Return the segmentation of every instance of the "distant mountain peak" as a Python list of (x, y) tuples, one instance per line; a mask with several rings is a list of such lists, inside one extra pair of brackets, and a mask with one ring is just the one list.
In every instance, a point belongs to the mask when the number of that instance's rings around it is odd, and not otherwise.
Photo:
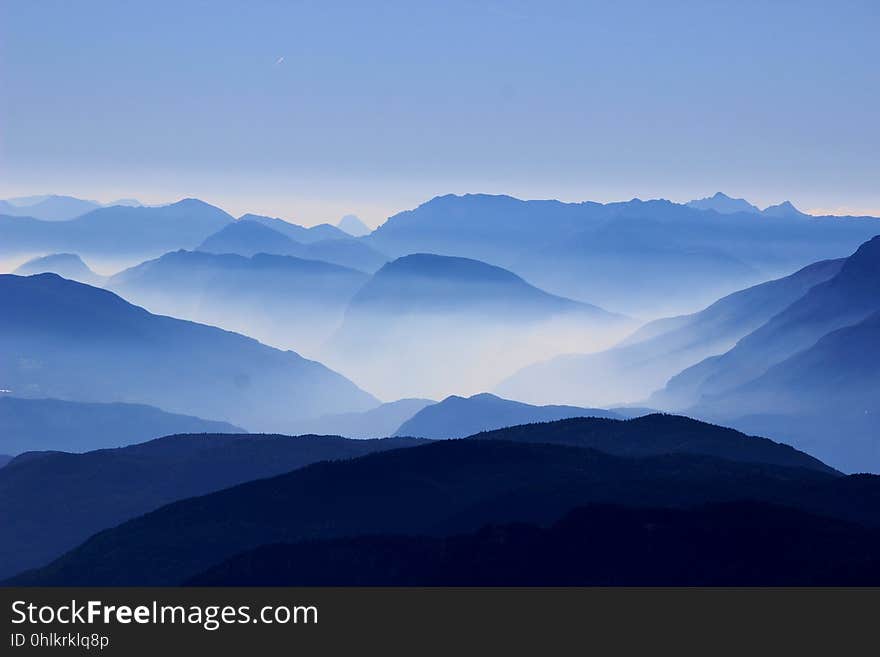
[(759, 208), (742, 198), (734, 198), (727, 195), (722, 192), (718, 191), (713, 196), (689, 201), (686, 206), (701, 210), (711, 210), (721, 214), (732, 214), (742, 212), (757, 214), (761, 212)]
[(341, 218), (337, 225), (338, 228), (348, 234), (354, 237), (360, 237), (369, 234), (371, 230), (360, 218), (353, 214), (348, 214)]
[(200, 199), (192, 197), (186, 197), (176, 202), (168, 204), (169, 206), (182, 207), (192, 206), (193, 207), (209, 207), (211, 208), (216, 207)]
[(782, 217), (805, 217), (809, 216), (796, 208), (790, 201), (786, 200), (776, 205), (767, 206), (761, 213), (767, 216)]
[(263, 221), (267, 220), (274, 221), (279, 221), (295, 226), (299, 226), (299, 225), (281, 218), (255, 214), (253, 213), (247, 213), (238, 217), (238, 221)]
[(26, 276), (41, 274), (51, 274), (58, 275), (64, 278), (91, 285), (97, 285), (102, 282), (102, 278), (89, 268), (79, 255), (71, 253), (58, 253), (34, 258), (21, 265), (14, 273), (17, 275)]

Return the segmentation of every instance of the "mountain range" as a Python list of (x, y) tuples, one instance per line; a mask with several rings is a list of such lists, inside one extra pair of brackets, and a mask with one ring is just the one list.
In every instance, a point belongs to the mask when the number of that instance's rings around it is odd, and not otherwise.
[(0, 579), (26, 569), (43, 565), (96, 533), (175, 501), (215, 491), (247, 481), (282, 474), (318, 461), (348, 459), (378, 451), (418, 445), (421, 441), (403, 439), (355, 440), (323, 436), (233, 435), (200, 434), (171, 436), (117, 449), (105, 449), (79, 454), (60, 452), (31, 452), (19, 456), (0, 471), (0, 528), (4, 538), (0, 546)]
[(781, 217), (802, 218), (811, 216), (800, 211), (789, 201), (785, 201), (776, 205), (771, 205), (762, 210), (742, 198), (731, 198), (720, 191), (710, 197), (689, 201), (686, 206), (702, 210), (711, 210), (721, 214), (732, 214), (743, 212), (757, 214), (772, 217)]
[(46, 397), (74, 401), (144, 403), (171, 412), (218, 419), (257, 431), (280, 430), (296, 419), (336, 412), (364, 410), (378, 404), (374, 398), (337, 373), (294, 352), (275, 350), (250, 338), (208, 326), (152, 314), (107, 291), (60, 278), (52, 273), (26, 277), (0, 275), (0, 363), (0, 387), (19, 397), (38, 398)]
[(510, 197), (474, 194), (462, 196), (448, 195), (434, 198), (414, 209), (393, 216), (364, 240), (392, 257), (421, 251), (472, 258), (509, 269), (551, 293), (594, 303), (611, 310), (646, 318), (692, 312), (738, 289), (784, 275), (817, 261), (843, 257), (878, 232), (878, 220), (870, 217), (841, 217), (777, 216), (776, 212), (759, 215), (749, 212), (721, 214), (660, 200), (602, 204), (590, 202), (524, 201)]
[(880, 280), (880, 236), (866, 242), (842, 263), (837, 274), (816, 285), (723, 353), (706, 358), (671, 378), (664, 388), (653, 394), (647, 403), (653, 407), (676, 410), (687, 409), (687, 413), (779, 438), (806, 449), (846, 471), (874, 470), (880, 466), (880, 451), (874, 418), (880, 410), (880, 394), (872, 368), (878, 356), (874, 341), (880, 302), (876, 293)]
[(175, 251), (125, 270), (110, 278), (106, 287), (154, 312), (214, 325), (246, 334), (274, 346), (314, 352), (339, 325), (349, 301), (369, 278), (363, 272), (325, 262), (262, 253), (249, 257), (232, 254), (216, 254), (198, 251)]
[(547, 528), (532, 524), (489, 525), (474, 533), (444, 537), (401, 535), (376, 535), (269, 545), (241, 553), (187, 580), (187, 586), (705, 586), (863, 586), (880, 584), (880, 532), (876, 529), (766, 503), (732, 502), (687, 509), (644, 509), (599, 505), (577, 508)]
[(242, 219), (226, 226), (216, 233), (210, 236), (198, 247), (199, 251), (222, 254), (229, 253), (250, 256), (261, 253), (280, 255), (289, 255), (307, 259), (320, 260), (371, 273), (375, 271), (387, 262), (387, 258), (361, 241), (353, 239), (346, 235), (302, 242), (277, 229), (277, 224), (268, 224), (249, 219)]
[(731, 349), (718, 357), (698, 363), (670, 381), (665, 396), (657, 396), (668, 405), (667, 399), (680, 406), (698, 401), (701, 397), (717, 395), (753, 380), (773, 365), (813, 345), (823, 336), (837, 329), (855, 324), (880, 309), (880, 296), (877, 292), (880, 281), (880, 235), (864, 244), (842, 264), (839, 272), (828, 280), (808, 290), (805, 294), (741, 340)]
[(156, 256), (171, 250), (196, 247), (208, 236), (234, 219), (225, 212), (198, 199), (185, 199), (169, 205), (154, 207), (140, 207), (118, 206), (98, 208), (67, 221), (47, 221), (26, 217), (0, 216), (0, 254), (20, 254), (41, 255), (61, 252), (106, 259), (113, 262)]
[(607, 350), (589, 354), (569, 354), (528, 366), (501, 383), (495, 390), (501, 394), (516, 399), (545, 403), (553, 400), (570, 403), (610, 405), (616, 403), (633, 403), (646, 399), (679, 372), (709, 357), (723, 353), (818, 284), (830, 279), (840, 271), (844, 259), (816, 263), (786, 277), (764, 283), (730, 294), (697, 313), (657, 320), (647, 323), (617, 345)]
[(131, 444), (175, 433), (240, 433), (242, 429), (228, 423), (205, 420), (196, 417), (167, 413), (157, 408), (139, 404), (74, 402), (55, 399), (26, 399), (1, 395), (0, 400), (0, 451), (6, 454), (18, 454), (23, 452), (52, 450), (74, 452), (79, 452)]
[(239, 217), (239, 221), (249, 221), (259, 223), (281, 233), (299, 243), (304, 244), (331, 239), (349, 239), (350, 235), (338, 227), (325, 223), (309, 227), (305, 227), (279, 218), (253, 214), (246, 214)]
[(60, 195), (42, 195), (44, 196), (24, 197), (4, 200), (0, 200), (0, 215), (17, 216), (25, 216), (48, 221), (61, 221), (71, 219), (82, 215), (92, 210), (102, 207), (98, 202)]
[(849, 472), (877, 471), (880, 467), (880, 435), (877, 428), (880, 415), (880, 381), (876, 375), (880, 370), (880, 311), (854, 325), (835, 330), (822, 337), (815, 345), (771, 367), (757, 378), (722, 394), (702, 399), (688, 411), (699, 416), (715, 418), (748, 431), (759, 431), (797, 445)]
[[(564, 444), (553, 444), (544, 424), (515, 428), (518, 442), (506, 440), (502, 430), (491, 439), (439, 441), (427, 445), (392, 450), (347, 461), (317, 463), (278, 477), (253, 481), (200, 497), (179, 501), (98, 534), (42, 569), (19, 576), (8, 583), (23, 584), (159, 585), (179, 583), (240, 552), (276, 542), (393, 533), (441, 536), (476, 530), (490, 522), (552, 522), (579, 505), (611, 503), (637, 507), (681, 507), (746, 499), (783, 503), (814, 513), (878, 526), (880, 489), (874, 478), (842, 477), (808, 456), (766, 441), (750, 457), (751, 438), (685, 419), (692, 451), (682, 453), (665, 441), (651, 449), (654, 423), (669, 424), (661, 415), (633, 421), (640, 431), (621, 434), (615, 421), (595, 419), (562, 420), (559, 424), (593, 423), (599, 435), (605, 422), (617, 436), (608, 442), (623, 450), (630, 441), (652, 456), (615, 456), (582, 446), (572, 448), (572, 432), (560, 432)], [(753, 460), (766, 448), (789, 459), (798, 459), (808, 467), (786, 467)], [(746, 460), (738, 461), (706, 455), (719, 447)]]

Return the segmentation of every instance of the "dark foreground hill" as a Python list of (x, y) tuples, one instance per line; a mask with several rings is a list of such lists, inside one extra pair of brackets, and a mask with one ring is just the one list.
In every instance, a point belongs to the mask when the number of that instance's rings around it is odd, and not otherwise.
[(493, 440), (452, 440), (371, 455), (350, 461), (316, 464), (278, 477), (251, 482), (202, 497), (180, 501), (96, 535), (45, 568), (22, 575), (9, 582), (24, 585), (175, 585), (238, 553), (267, 544), (373, 534), (446, 535), (474, 531), (487, 524), (515, 522), (551, 523), (578, 506), (593, 504), (675, 508), (748, 499), (782, 504), (829, 516), (874, 525), (880, 524), (880, 478), (842, 476), (815, 470), (734, 461), (692, 454), (673, 454), (643, 458), (623, 458), (584, 448)]
[(171, 436), (119, 449), (107, 449), (80, 454), (57, 452), (33, 452), (19, 456), (0, 471), (0, 577), (7, 577), (23, 570), (44, 564), (97, 532), (176, 500), (206, 493), (251, 480), (285, 473), (317, 461), (352, 458), (376, 451), (415, 445), (423, 442), (409, 439), (355, 440), (327, 436), (225, 435), (200, 435)]
[(594, 449), (610, 454), (636, 458), (669, 454), (689, 454), (709, 456), (735, 461), (748, 462), (803, 468), (829, 473), (837, 472), (817, 459), (788, 445), (759, 437), (746, 435), (735, 430), (680, 416), (656, 413), (627, 420), (593, 417), (579, 417), (541, 424), (515, 426), (473, 435), (473, 439), (498, 440), (517, 442), (538, 442)]
[(476, 533), (449, 537), (376, 536), (270, 545), (237, 555), (187, 582), (199, 586), (570, 586), (575, 585), (688, 586), (860, 586), (880, 584), (880, 531), (775, 505), (745, 502), (680, 509), (637, 509), (608, 506), (580, 507), (547, 529), (526, 524), (485, 527)]

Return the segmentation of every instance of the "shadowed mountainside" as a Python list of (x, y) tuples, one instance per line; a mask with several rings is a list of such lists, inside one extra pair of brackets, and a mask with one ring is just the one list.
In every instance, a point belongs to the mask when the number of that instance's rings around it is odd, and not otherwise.
[(499, 394), (528, 401), (605, 404), (628, 403), (644, 400), (682, 370), (708, 357), (724, 353), (744, 337), (801, 297), (817, 284), (829, 280), (841, 270), (844, 260), (832, 260), (813, 264), (789, 276), (757, 285), (722, 298), (700, 312), (689, 315), (656, 320), (647, 324), (616, 346), (598, 353), (565, 355), (526, 367), (501, 383), (496, 389)]
[(820, 338), (834, 330), (856, 324), (880, 309), (880, 235), (861, 245), (855, 253), (846, 259), (839, 272), (827, 281), (812, 288), (807, 293), (736, 344), (732, 349), (722, 355), (705, 360), (685, 370), (670, 381), (665, 390), (654, 397), (650, 403), (672, 408), (683, 408), (698, 402), (701, 398), (715, 396), (740, 386), (758, 377), (774, 365), (815, 344)]
[(823, 337), (813, 346), (772, 367), (759, 377), (746, 384), (716, 397), (705, 398), (692, 410), (701, 416), (716, 418), (749, 431), (761, 431), (804, 449), (847, 472), (880, 471), (880, 342), (880, 311), (856, 325), (836, 330)]
[(0, 363), (0, 387), (19, 397), (64, 399), (73, 401), (130, 402), (153, 405), (170, 412), (214, 418), (256, 430), (282, 429), (295, 419), (329, 413), (364, 410), (377, 404), (375, 399), (338, 374), (291, 351), (282, 352), (235, 333), (167, 317), (153, 315), (107, 291), (66, 280), (50, 273), (27, 277), (0, 275)]
[(687, 417), (654, 413), (625, 420), (596, 417), (582, 417), (559, 420), (547, 423), (522, 425), (484, 432), (471, 437), (475, 439), (500, 440), (515, 442), (539, 442), (594, 449), (613, 455), (637, 458), (670, 454), (689, 454), (716, 457), (733, 461), (750, 462), (809, 469), (829, 473), (836, 472), (819, 460), (790, 446), (757, 436), (748, 436), (736, 430), (707, 423)]
[[(591, 449), (541, 443), (467, 439), (434, 442), (423, 446), (374, 454), (350, 461), (316, 464), (279, 477), (251, 482), (202, 497), (177, 502), (99, 534), (41, 570), (24, 574), (9, 582), (26, 585), (88, 583), (94, 585), (177, 584), (242, 551), (272, 543), (373, 534), (402, 533), (440, 536), (475, 530), (488, 523), (554, 521), (576, 506), (595, 503), (674, 508), (746, 499), (784, 504), (829, 516), (876, 525), (880, 523), (880, 485), (875, 477), (843, 477), (833, 472), (678, 453), (640, 458), (614, 456)], [(531, 425), (532, 439), (543, 442), (545, 425)]]
[(212, 421), (190, 416), (167, 413), (157, 408), (138, 404), (73, 402), (54, 399), (24, 399), (0, 395), (0, 451), (11, 455), (27, 451), (57, 450), (75, 452), (123, 446), (175, 433), (240, 433), (243, 429), (227, 423)]
[(578, 507), (547, 529), (527, 524), (488, 526), (475, 533), (450, 537), (372, 536), (266, 546), (238, 555), (185, 582), (197, 586), (711, 586), (863, 586), (880, 584), (880, 531), (779, 506), (758, 503), (740, 502), (681, 509), (638, 509), (608, 506)]
[(42, 565), (99, 531), (177, 500), (203, 494), (247, 481), (291, 471), (317, 461), (347, 459), (382, 450), (412, 446), (423, 442), (409, 439), (355, 440), (325, 436), (227, 435), (200, 434), (170, 436), (123, 448), (99, 450), (81, 454), (58, 452), (39, 452), (23, 454), (0, 470), (0, 532), (4, 537), (0, 550), (0, 577), (7, 577), (25, 569)]

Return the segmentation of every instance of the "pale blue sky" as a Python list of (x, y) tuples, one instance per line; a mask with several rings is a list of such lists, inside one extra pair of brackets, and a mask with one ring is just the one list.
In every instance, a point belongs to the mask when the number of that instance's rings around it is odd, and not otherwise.
[(151, 203), (196, 195), (235, 212), (256, 211), (312, 223), (354, 212), (373, 223), (440, 193), (478, 191), (569, 200), (661, 197), (684, 200), (722, 190), (763, 205), (789, 198), (807, 210), (880, 211), (880, 2), (351, 2), (125, 2), (0, 0), (0, 197), (55, 192), (105, 200), (133, 195)]

